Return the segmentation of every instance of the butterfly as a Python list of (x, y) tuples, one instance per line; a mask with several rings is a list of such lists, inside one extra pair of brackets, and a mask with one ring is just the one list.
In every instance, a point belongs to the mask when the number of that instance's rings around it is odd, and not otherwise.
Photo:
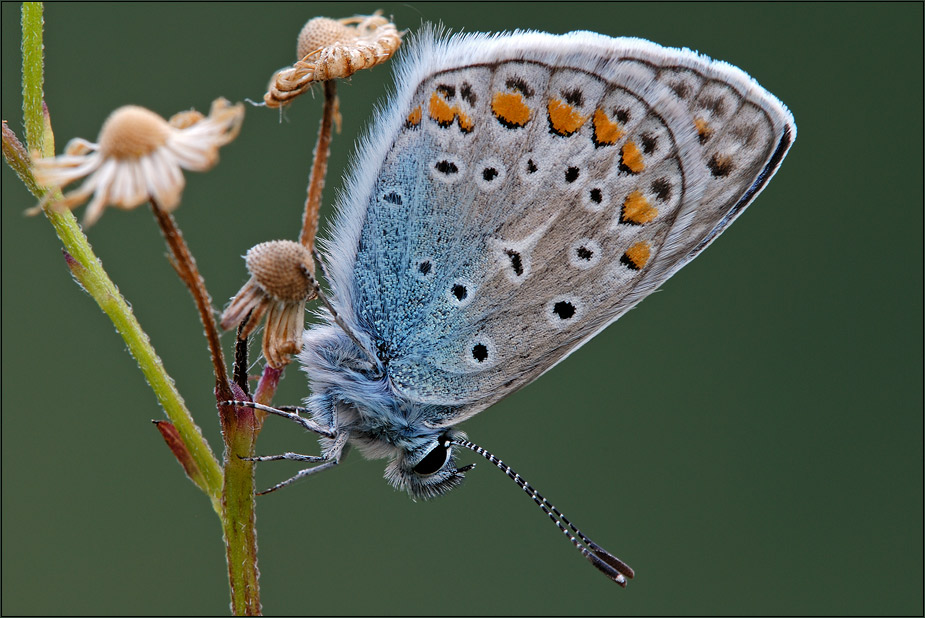
[(362, 141), (320, 260), (330, 286), (320, 322), (306, 331), (299, 358), (313, 391), (304, 408), (268, 409), (320, 435), (321, 456), (288, 454), (252, 458), (257, 461), (288, 459), (316, 464), (268, 491), (336, 465), (352, 446), (371, 458), (388, 458), (385, 479), (415, 498), (433, 498), (459, 485), (472, 465), (457, 467), (456, 454), (469, 448), (503, 470), (540, 506), (592, 564), (622, 586), (634, 571), (588, 538), (506, 464), (468, 439), (456, 426), (544, 374), (643, 299), (715, 240), (749, 205), (775, 173), (797, 135), (789, 109), (740, 69), (685, 49), (671, 49), (637, 38), (613, 38), (585, 31), (558, 35), (527, 31), (447, 36), (425, 27), (395, 70), (397, 88)]

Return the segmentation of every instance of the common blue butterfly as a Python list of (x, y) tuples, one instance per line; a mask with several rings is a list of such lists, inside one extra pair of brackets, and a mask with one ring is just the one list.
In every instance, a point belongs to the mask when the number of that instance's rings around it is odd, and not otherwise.
[(359, 147), (357, 160), (338, 204), (332, 239), (322, 245), (331, 292), (322, 322), (306, 331), (300, 359), (312, 390), (305, 409), (268, 409), (321, 435), (322, 456), (289, 454), (253, 458), (258, 461), (285, 459), (317, 463), (268, 492), (338, 463), (351, 445), (372, 458), (388, 458), (386, 480), (417, 498), (431, 498), (458, 486), (471, 465), (457, 468), (455, 456), (461, 447), (483, 455), (517, 482), (596, 567), (623, 586), (633, 570), (586, 537), (508, 466), (467, 439), (455, 426), (542, 375), (648, 295), (707, 246), (749, 205), (776, 171), (795, 138), (797, 129), (787, 108), (740, 69), (687, 50), (665, 48), (647, 41), (579, 32), (558, 36), (536, 32), (440, 36), (425, 28), (395, 71), (398, 88)]

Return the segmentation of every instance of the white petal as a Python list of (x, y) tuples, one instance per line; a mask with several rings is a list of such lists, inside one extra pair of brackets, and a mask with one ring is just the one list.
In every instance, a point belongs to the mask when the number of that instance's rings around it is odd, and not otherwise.
[(102, 157), (96, 152), (89, 155), (80, 156), (72, 155), (64, 155), (50, 159), (35, 159), (35, 177), (38, 184), (49, 187), (62, 187), (97, 170), (102, 163)]
[(154, 196), (159, 206), (168, 211), (175, 209), (179, 204), (180, 196), (185, 185), (185, 180), (179, 167), (170, 153), (164, 149), (159, 149), (148, 158), (151, 168), (147, 178), (149, 192)]
[(82, 156), (89, 152), (93, 152), (98, 151), (99, 146), (82, 138), (74, 138), (68, 142), (65, 148), (65, 154), (68, 155)]
[(183, 168), (193, 171), (206, 171), (212, 167), (217, 161), (217, 147), (211, 144), (190, 140), (176, 139), (170, 141), (167, 146)]
[(101, 216), (109, 197), (108, 192), (108, 188), (106, 185), (98, 187), (93, 199), (88, 206), (85, 212), (82, 224), (86, 227), (93, 225)]

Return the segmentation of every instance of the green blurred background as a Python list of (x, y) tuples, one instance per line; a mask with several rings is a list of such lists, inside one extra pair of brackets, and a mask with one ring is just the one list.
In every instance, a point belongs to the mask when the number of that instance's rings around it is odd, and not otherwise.
[[(644, 37), (668, 46), (687, 46), (741, 67), (792, 108), (800, 132), (792, 152), (756, 204), (710, 249), (639, 307), (541, 380), (462, 425), (471, 437), (513, 465), (591, 536), (637, 569), (637, 578), (623, 591), (593, 570), (505, 476), (483, 461), (460, 489), (434, 502), (414, 503), (381, 479), (384, 463), (352, 455), (340, 468), (258, 501), (262, 601), (267, 614), (921, 614), (923, 610), (923, 76), (922, 4), (444, 4), (428, 3), (72, 4), (46, 6), (46, 91), (59, 151), (75, 135), (94, 139), (107, 113), (125, 103), (140, 103), (166, 116), (192, 106), (206, 111), (214, 97), (260, 100), (271, 72), (293, 60), (296, 34), (307, 18), (384, 11), (402, 28), (416, 29), (424, 19), (467, 31), (533, 28), (559, 33), (577, 29)], [(2, 188), (2, 614), (214, 614), (228, 611), (228, 594), (221, 532), (207, 500), (185, 477), (149, 421), (164, 415), (107, 318), (71, 280), (48, 222), (21, 215), (35, 201), (5, 166)], [(307, 94), (281, 114), (249, 106), (240, 138), (221, 151), (222, 163), (209, 174), (190, 174), (178, 220), (220, 307), (246, 279), (241, 255), (259, 241), (296, 237), (321, 100)], [(221, 450), (208, 357), (192, 302), (166, 260), (162, 239), (146, 208), (135, 212), (110, 211), (88, 233), (96, 251), (134, 309), (215, 450)], [(340, 85), (344, 130), (335, 140), (324, 211), (327, 216), (357, 135), (391, 82), (390, 68), (381, 66)], [(19, 88), (19, 5), (2, 4), (2, 116), (22, 136)], [(260, 453), (316, 452), (315, 439), (285, 421), (270, 419), (258, 445)], [(296, 404), (307, 394), (304, 376), (292, 366), (275, 401)], [(265, 488), (296, 469), (281, 463), (261, 466), (257, 482)], [(643, 371), (620, 371), (627, 353)]]

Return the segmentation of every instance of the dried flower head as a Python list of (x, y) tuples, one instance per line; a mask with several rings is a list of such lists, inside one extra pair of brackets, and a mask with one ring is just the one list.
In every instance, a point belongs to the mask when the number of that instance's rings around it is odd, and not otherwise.
[(81, 178), (88, 177), (79, 188), (54, 203), (60, 207), (72, 208), (82, 203), (90, 194), (94, 194), (82, 222), (87, 227), (99, 219), (106, 205), (110, 204), (123, 209), (131, 209), (153, 198), (165, 211), (171, 211), (178, 206), (185, 183), (181, 168), (194, 171), (207, 171), (218, 161), (218, 149), (233, 140), (239, 132), (244, 112), (243, 104), (231, 105), (227, 100), (220, 98), (213, 102), (209, 116), (193, 111), (181, 112), (168, 121), (152, 111), (133, 105), (121, 107), (110, 114), (100, 132), (97, 144), (78, 138), (70, 140), (63, 155), (52, 158), (34, 158), (36, 182), (51, 189), (42, 203), (26, 212), (35, 215), (56, 190)]
[(283, 367), (291, 361), (290, 355), (300, 352), (304, 322), (304, 310), (307, 301), (316, 298), (314, 275), (314, 263), (310, 251), (298, 242), (282, 240), (262, 243), (251, 248), (244, 257), (251, 277), (233, 299), (221, 317), (221, 326), (226, 330), (237, 326), (247, 319), (239, 334), (242, 339), (253, 332), (266, 313), (267, 319), (263, 340), (263, 355), (272, 367)]
[(320, 17), (307, 22), (299, 35), (297, 48), (298, 60), (294, 65), (277, 71), (271, 79), (264, 101), (267, 107), (276, 108), (286, 104), (309, 88), (312, 83), (338, 78), (345, 78), (360, 70), (373, 67), (386, 61), (392, 56), (401, 44), (401, 36), (394, 24), (377, 12), (371, 16), (358, 16), (336, 20)]

